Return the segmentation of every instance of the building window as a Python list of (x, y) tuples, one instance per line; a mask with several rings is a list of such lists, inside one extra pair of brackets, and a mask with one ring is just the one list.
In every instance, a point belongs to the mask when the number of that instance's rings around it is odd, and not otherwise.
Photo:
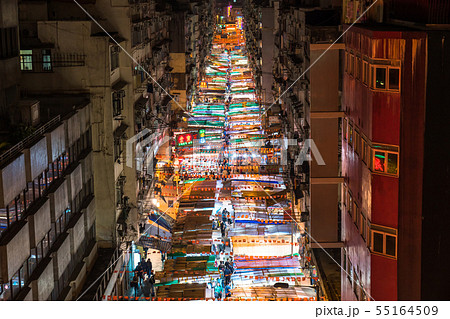
[(386, 90), (393, 91), (400, 91), (400, 68), (396, 67), (387, 67), (375, 66), (375, 85), (374, 89)]
[(353, 127), (350, 125), (349, 124), (348, 131), (348, 144), (353, 147)]
[(355, 65), (355, 78), (359, 80), (361, 79), (361, 59), (360, 57), (356, 57), (355, 60), (356, 64)]
[(366, 162), (366, 149), (367, 145), (365, 140), (361, 135), (361, 159), (364, 163), (368, 164)]
[(393, 90), (398, 91), (400, 87), (400, 69), (398, 68), (389, 68), (389, 90)]
[(349, 212), (350, 216), (353, 216), (353, 201), (352, 196), (349, 190), (348, 195), (348, 214)]
[(369, 83), (369, 71), (370, 73), (369, 67), (369, 63), (365, 61), (363, 61), (363, 83), (366, 85), (370, 84)]
[(372, 224), (371, 229), (371, 251), (374, 253), (380, 254), (395, 258), (397, 257), (397, 230), (393, 228), (377, 225)]
[(343, 203), (345, 207), (348, 207), (348, 203), (347, 201), (348, 197), (347, 193), (348, 193), (347, 189), (347, 185), (345, 184), (343, 184)]
[(374, 84), (374, 80), (373, 82), (374, 74), (374, 68), (371, 64), (370, 69), (369, 85), (373, 90)]
[(347, 135), (347, 120), (345, 117), (343, 120), (343, 136), (344, 140), (348, 140)]
[(375, 172), (390, 175), (398, 176), (399, 171), (398, 170), (399, 160), (399, 156), (398, 147), (382, 145), (383, 146), (375, 145), (374, 144), (374, 148), (372, 162), (372, 170)]
[(124, 192), (125, 178), (124, 176), (120, 176), (117, 181), (116, 184), (116, 206), (120, 206), (124, 204)]
[(28, 259), (28, 269), (30, 276), (36, 267), (37, 263), (37, 253), (36, 248), (31, 248), (30, 253), (30, 255)]
[(64, 216), (62, 215), (56, 220), (53, 226), (55, 235), (55, 238), (57, 238), (62, 232), (64, 230), (63, 219)]
[(362, 210), (360, 210), (360, 214), (359, 225), (360, 234), (361, 234), (364, 240), (366, 240), (367, 233), (366, 222), (366, 218)]
[(120, 138), (115, 138), (114, 141), (114, 161), (116, 161), (121, 157), (122, 153), (122, 139)]
[(355, 269), (353, 276), (354, 280), (353, 285), (353, 291), (355, 295), (357, 300), (361, 300), (359, 298), (358, 292), (360, 291), (360, 282), (358, 274), (358, 273)]
[(117, 46), (112, 46), (110, 50), (110, 66), (111, 66), (110, 70), (112, 71), (119, 67), (119, 56), (120, 48)]
[(343, 263), (342, 267), (345, 272), (347, 272), (347, 254), (345, 249), (343, 249)]
[(371, 167), (371, 147), (367, 142), (366, 147), (366, 156), (365, 154), (366, 159), (366, 163), (368, 167)]
[(359, 214), (360, 214), (358, 206), (355, 200), (353, 200), (353, 213), (352, 218), (353, 216), (353, 221), (357, 228), (359, 228), (359, 224), (358, 222), (359, 218)]
[(351, 261), (348, 258), (347, 265), (348, 269), (347, 270), (347, 278), (350, 282), (351, 284), (353, 281), (353, 269)]
[(386, 87), (386, 68), (381, 68), (377, 67), (375, 73), (375, 88), (380, 89), (385, 89)]
[(113, 116), (119, 116), (121, 113), (123, 109), (123, 99), (125, 96), (125, 92), (124, 90), (120, 90), (120, 91), (115, 92), (112, 94), (113, 110)]
[(52, 69), (51, 52), (49, 49), (46, 49), (42, 50), (42, 66), (44, 71), (51, 71)]
[(32, 71), (33, 69), (33, 61), (32, 50), (20, 50), (20, 60), (21, 70), (24, 71)]
[(355, 59), (354, 55), (350, 54), (350, 58), (349, 73), (350, 75), (354, 75), (354, 71)]
[(374, 153), (374, 157), (373, 164), (374, 162), (373, 169), (376, 171), (385, 173), (386, 171), (386, 156), (385, 152), (377, 151), (375, 151)]
[(354, 145), (355, 153), (360, 154), (360, 137), (359, 133), (355, 130), (355, 132), (354, 137), (355, 135)]
[(65, 210), (63, 213), (64, 221), (64, 230), (65, 228), (68, 224), (72, 215), (72, 211), (71, 206), (70, 204)]
[(347, 72), (348, 74), (349, 60), (349, 54), (346, 50), (345, 55), (345, 72)]

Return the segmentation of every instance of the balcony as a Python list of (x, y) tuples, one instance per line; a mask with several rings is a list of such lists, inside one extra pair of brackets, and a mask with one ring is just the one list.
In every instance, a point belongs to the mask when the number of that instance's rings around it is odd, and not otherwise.
[(24, 53), (24, 51), (32, 51), (30, 50), (22, 50), (20, 57), (20, 63), (21, 71), (26, 72), (53, 72), (53, 68), (64, 67), (80, 67), (85, 66), (86, 55), (74, 53), (60, 53), (38, 54), (34, 53), (32, 54)]

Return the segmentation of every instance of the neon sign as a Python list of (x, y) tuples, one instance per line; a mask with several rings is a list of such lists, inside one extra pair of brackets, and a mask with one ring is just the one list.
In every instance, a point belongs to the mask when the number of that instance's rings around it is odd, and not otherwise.
[(236, 22), (238, 29), (242, 30), (242, 18), (243, 20), (242, 16), (238, 16), (237, 18), (237, 22)]
[(206, 142), (205, 135), (205, 129), (200, 129), (198, 132), (198, 136), (200, 139), (200, 144), (204, 144)]
[(177, 145), (179, 146), (192, 145), (193, 143), (194, 135), (190, 133), (188, 133), (184, 134), (178, 135), (177, 140)]

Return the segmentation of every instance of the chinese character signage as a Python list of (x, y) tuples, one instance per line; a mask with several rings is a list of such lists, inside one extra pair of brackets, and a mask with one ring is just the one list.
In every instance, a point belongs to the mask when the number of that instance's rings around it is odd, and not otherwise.
[(193, 143), (193, 135), (190, 133), (185, 133), (187, 134), (182, 134), (177, 136), (177, 145), (179, 146), (192, 145)]
[(177, 146), (189, 146), (193, 145), (193, 140), (194, 140), (198, 138), (198, 134), (196, 132), (194, 133), (186, 133), (178, 135), (177, 135), (176, 139), (177, 143)]

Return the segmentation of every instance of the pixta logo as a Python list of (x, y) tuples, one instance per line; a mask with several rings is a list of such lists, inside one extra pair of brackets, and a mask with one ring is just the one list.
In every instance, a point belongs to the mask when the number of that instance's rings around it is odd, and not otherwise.
[[(305, 139), (300, 149), (300, 151), (295, 161), (295, 165), (302, 165), (306, 161), (310, 162), (312, 160), (311, 153), (316, 160), (317, 164), (322, 166), (326, 165), (320, 152), (313, 139)], [(297, 139), (281, 139), (281, 165), (287, 165), (287, 153), (289, 146), (298, 146), (298, 142)]]
[[(230, 144), (230, 149), (229, 156), (232, 161), (234, 157), (239, 159), (240, 165), (250, 165), (254, 164), (261, 165), (266, 165), (266, 156), (263, 156), (268, 153), (265, 149), (279, 149), (281, 157), (278, 165), (287, 165), (288, 157), (288, 147), (299, 146), (297, 139), (275, 139), (268, 141), (260, 140), (248, 141), (244, 143), (233, 141)], [(313, 160), (311, 155), (313, 155), (318, 165), (326, 165), (320, 152), (314, 141), (311, 139), (306, 139), (300, 146), (300, 150), (295, 159), (294, 165), (302, 165), (305, 160), (309, 162)], [(238, 152), (234, 150), (240, 150)]]
[[(146, 128), (126, 141), (126, 165), (129, 167), (133, 167), (133, 144), (136, 142), (134, 155), (135, 153), (136, 170), (140, 172), (145, 171), (148, 175), (153, 175), (153, 160), (161, 146), (162, 145), (170, 141), (170, 136), (167, 134), (163, 134), (160, 132), (156, 132), (152, 133), (149, 129)], [(169, 153), (169, 147), (165, 150)]]

